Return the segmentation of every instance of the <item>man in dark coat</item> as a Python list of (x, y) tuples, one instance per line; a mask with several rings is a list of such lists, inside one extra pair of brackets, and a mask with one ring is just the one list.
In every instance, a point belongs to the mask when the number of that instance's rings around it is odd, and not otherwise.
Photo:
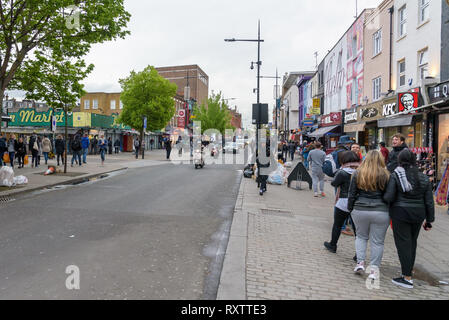
[(398, 133), (393, 136), (392, 141), (393, 149), (389, 154), (387, 164), (387, 169), (391, 172), (389, 173), (393, 173), (394, 171), (398, 166), (398, 156), (401, 151), (409, 147), (407, 145), (405, 142), (405, 136), (399, 133)]
[(65, 163), (64, 162), (64, 152), (65, 150), (64, 141), (61, 135), (58, 135), (57, 139), (55, 141), (55, 148), (57, 160), (57, 164), (59, 167), (60, 163), (60, 158), (61, 160), (61, 164)]
[(166, 157), (168, 161), (170, 158), (171, 148), (172, 150), (171, 142), (169, 138), (166, 138), (165, 143), (164, 141), (164, 146), (166, 150)]

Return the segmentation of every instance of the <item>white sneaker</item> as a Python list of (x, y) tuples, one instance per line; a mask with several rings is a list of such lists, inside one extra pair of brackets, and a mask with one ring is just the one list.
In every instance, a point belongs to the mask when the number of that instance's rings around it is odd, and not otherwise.
[(359, 262), (356, 267), (355, 266), (354, 272), (358, 274), (362, 274), (365, 270), (364, 263), (363, 261), (361, 262)]
[(314, 195), (314, 197), (318, 197), (319, 196), (318, 193), (315, 192)]
[(377, 280), (379, 276), (378, 277), (379, 271), (379, 270), (373, 267), (371, 267), (370, 273), (368, 277), (369, 279), (373, 280)]

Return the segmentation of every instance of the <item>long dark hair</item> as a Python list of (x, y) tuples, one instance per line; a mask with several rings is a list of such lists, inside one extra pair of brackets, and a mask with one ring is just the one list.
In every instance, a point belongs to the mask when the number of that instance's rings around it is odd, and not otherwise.
[(417, 162), (416, 155), (408, 149), (404, 149), (399, 153), (398, 158), (398, 164), (405, 169), (407, 179), (410, 183), (415, 191), (419, 191), (421, 187), (418, 175), (419, 174), (419, 170), (417, 166)]

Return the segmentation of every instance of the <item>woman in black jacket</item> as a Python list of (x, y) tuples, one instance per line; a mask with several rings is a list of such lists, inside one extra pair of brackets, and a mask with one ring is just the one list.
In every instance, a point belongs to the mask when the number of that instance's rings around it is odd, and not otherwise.
[(24, 167), (24, 158), (26, 154), (26, 147), (22, 137), (21, 136), (17, 142), (16, 140), (15, 150), (16, 148), (16, 153), (19, 165), (19, 169)]
[(55, 147), (57, 159), (57, 164), (59, 167), (60, 163), (60, 158), (61, 160), (61, 164), (65, 163), (64, 162), (64, 154), (65, 148), (64, 141), (61, 135), (58, 135), (57, 139), (55, 141)]
[(405, 149), (398, 154), (398, 162), (399, 166), (395, 169), (384, 196), (384, 200), (390, 203), (390, 216), (392, 220), (394, 238), (402, 270), (402, 277), (396, 278), (391, 281), (395, 284), (407, 288), (413, 288), (412, 272), (416, 256), (417, 240), (421, 226), (425, 220), (423, 227), (427, 231), (432, 228), (431, 223), (434, 222), (434, 201), (431, 184), (427, 176), (420, 172), (416, 164), (416, 157), (409, 149)]
[[(334, 209), (334, 223), (332, 229), (331, 242), (324, 242), (324, 246), (331, 252), (336, 253), (337, 247), (337, 242), (338, 242), (343, 224), (350, 215), (348, 208), (348, 194), (352, 175), (359, 166), (359, 158), (353, 151), (344, 151), (339, 154), (342, 166), (337, 172), (331, 184), (331, 185), (337, 189), (337, 200)], [(353, 225), (354, 233), (355, 231), (355, 226)]]

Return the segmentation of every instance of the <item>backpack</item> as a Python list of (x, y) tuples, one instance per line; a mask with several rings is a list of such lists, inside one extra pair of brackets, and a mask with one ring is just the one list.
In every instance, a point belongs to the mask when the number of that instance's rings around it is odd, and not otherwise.
[(77, 139), (73, 141), (72, 144), (72, 148), (73, 150), (77, 150), (81, 149), (81, 144), (79, 140), (80, 139)]
[(334, 177), (338, 168), (337, 169), (337, 165), (335, 162), (334, 158), (332, 154), (328, 154), (327, 156), (326, 154), (325, 160), (322, 167), (323, 172), (330, 177)]

